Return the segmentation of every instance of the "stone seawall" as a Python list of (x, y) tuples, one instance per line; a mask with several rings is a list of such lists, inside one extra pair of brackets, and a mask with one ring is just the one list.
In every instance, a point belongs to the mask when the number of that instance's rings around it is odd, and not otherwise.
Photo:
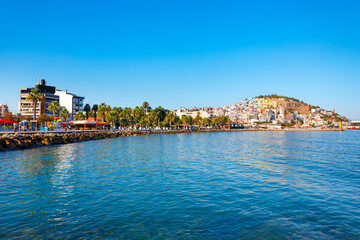
[[(89, 131), (67, 132), (47, 133), (49, 132), (39, 133), (27, 133), (5, 134), (0, 137), (0, 151), (23, 149), (41, 146), (47, 146), (57, 144), (63, 144), (94, 140), (111, 138), (133, 136), (155, 134), (164, 134), (187, 133), (215, 132), (222, 132), (255, 131), (270, 131), (268, 130), (257, 130), (253, 129), (239, 130), (227, 130), (207, 129), (202, 130), (178, 130), (156, 131)], [(281, 130), (274, 130), (277, 131), (336, 131), (332, 129), (316, 130), (296, 130), (285, 129)]]
[[(27, 133), (5, 134), (0, 137), (0, 151), (9, 150), (23, 149), (41, 146), (47, 146), (57, 144), (63, 144), (94, 140), (111, 138), (133, 136), (155, 134), (189, 133), (194, 132), (190, 130), (178, 130), (176, 131), (98, 131), (72, 132), (50, 133)], [(199, 130), (195, 132), (213, 132), (213, 130)]]

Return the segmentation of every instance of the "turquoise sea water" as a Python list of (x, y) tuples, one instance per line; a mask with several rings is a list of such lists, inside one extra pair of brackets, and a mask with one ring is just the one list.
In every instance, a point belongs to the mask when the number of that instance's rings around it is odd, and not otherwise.
[(340, 132), (249, 132), (153, 135), (102, 140), (8, 152), (0, 152), (0, 239), (65, 239), (119, 238), (126, 239), (360, 239), (360, 131)]

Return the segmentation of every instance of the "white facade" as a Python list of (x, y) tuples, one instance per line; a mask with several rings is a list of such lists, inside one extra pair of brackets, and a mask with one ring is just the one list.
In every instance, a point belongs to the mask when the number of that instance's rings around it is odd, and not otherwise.
[(196, 111), (183, 108), (181, 108), (176, 111), (176, 115), (181, 118), (182, 115), (191, 116), (193, 118), (195, 118), (199, 112), (201, 118), (205, 118), (210, 117), (213, 115), (208, 112), (203, 110), (196, 110)]
[(62, 108), (66, 108), (68, 111), (71, 119), (75, 119), (74, 118), (77, 112), (82, 111), (83, 111), (83, 101), (84, 97), (81, 97), (74, 94), (68, 93), (66, 89), (66, 91), (56, 90), (55, 95), (59, 96), (59, 101), (60, 105)]

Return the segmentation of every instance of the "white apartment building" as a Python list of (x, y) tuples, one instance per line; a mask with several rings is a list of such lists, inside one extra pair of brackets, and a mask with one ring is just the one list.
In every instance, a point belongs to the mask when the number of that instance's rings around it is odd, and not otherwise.
[(199, 112), (200, 117), (203, 118), (211, 117), (213, 116), (209, 111), (196, 109), (196, 110), (191, 109), (187, 109), (183, 107), (177, 110), (176, 110), (175, 114), (179, 117), (181, 118), (182, 115), (191, 116), (193, 118), (195, 118)]
[(62, 108), (66, 108), (69, 112), (70, 118), (73, 120), (77, 112), (82, 111), (83, 111), (84, 103), (83, 104), (84, 97), (78, 96), (74, 94), (67, 92), (67, 90), (63, 91), (59, 90), (55, 90), (55, 95), (59, 96), (59, 103)]

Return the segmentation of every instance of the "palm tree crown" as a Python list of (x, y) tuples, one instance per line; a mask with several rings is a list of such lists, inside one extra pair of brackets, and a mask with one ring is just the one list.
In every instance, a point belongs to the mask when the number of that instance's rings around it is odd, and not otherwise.
[(75, 120), (84, 120), (85, 117), (82, 111), (78, 111), (80, 112), (77, 112), (75, 116)]
[(56, 113), (58, 113), (61, 109), (60, 105), (58, 101), (52, 101), (49, 106), (48, 109), (48, 110), (53, 112), (54, 117), (56, 117)]
[(43, 97), (41, 93), (39, 93), (37, 89), (32, 89), (28, 96), (27, 95), (26, 101), (28, 101), (33, 102), (34, 108), (34, 120), (36, 120), (36, 107), (37, 103), (41, 101)]
[(94, 104), (92, 108), (92, 109), (94, 112), (94, 120), (96, 121), (97, 116), (98, 106), (97, 104)]
[(85, 104), (84, 109), (84, 110), (86, 114), (86, 119), (88, 119), (90, 110), (91, 110), (91, 108), (89, 104)]
[(66, 119), (70, 117), (68, 110), (65, 108), (60, 112), (60, 118), (63, 118), (64, 122), (66, 122)]
[(148, 102), (146, 101), (144, 102), (143, 102), (142, 106), (145, 111), (146, 114), (149, 109), (149, 107), (150, 107)]

